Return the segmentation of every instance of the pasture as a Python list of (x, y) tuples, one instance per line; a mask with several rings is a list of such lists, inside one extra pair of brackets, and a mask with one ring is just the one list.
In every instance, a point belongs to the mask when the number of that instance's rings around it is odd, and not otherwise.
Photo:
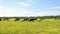
[(20, 22), (22, 21), (0, 21), (0, 34), (60, 34), (60, 20), (56, 20), (50, 19), (51, 20), (47, 20), (37, 21), (32, 21), (30, 22), (26, 21)]

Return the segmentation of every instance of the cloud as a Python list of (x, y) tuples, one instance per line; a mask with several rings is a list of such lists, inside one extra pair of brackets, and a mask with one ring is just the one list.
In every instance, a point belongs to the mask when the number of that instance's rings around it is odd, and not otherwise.
[(53, 8), (49, 8), (52, 9), (60, 9), (60, 7), (51, 7)]
[(31, 2), (34, 0), (27, 0)]
[(11, 8), (5, 7), (1, 7), (0, 5), (0, 17), (3, 16), (43, 16), (56, 15), (60, 15), (60, 12), (58, 11), (50, 10), (48, 11), (49, 10), (43, 11), (35, 11), (37, 12), (33, 11), (30, 11), (23, 9)]
[(27, 16), (33, 12), (26, 10), (22, 9), (14, 8), (2, 7), (0, 5), (0, 17), (3, 16)]
[(0, 16), (13, 16), (13, 15), (14, 12), (12, 12), (16, 10), (12, 8), (3, 7), (0, 7)]
[(22, 10), (23, 15), (24, 14), (29, 14), (33, 12), (31, 12), (26, 10)]
[[(31, 11), (33, 10), (30, 11), (27, 9), (13, 8), (12, 6), (11, 8), (3, 6), (0, 6), (0, 16), (43, 16), (56, 15), (60, 15), (60, 11), (50, 10), (41, 10), (43, 11), (39, 10), (40, 11), (36, 10), (38, 11), (35, 10)], [(55, 7), (55, 8), (59, 8), (60, 9), (59, 7)]]
[(27, 0), (23, 2), (18, 2), (17, 4), (24, 7), (31, 7), (35, 2), (32, 0)]
[(18, 4), (25, 7), (30, 7), (30, 4), (25, 3), (23, 2), (19, 2)]
[(45, 11), (40, 11), (38, 12), (37, 10), (36, 15), (43, 16), (55, 15), (60, 15), (60, 11), (50, 10), (43, 10)]

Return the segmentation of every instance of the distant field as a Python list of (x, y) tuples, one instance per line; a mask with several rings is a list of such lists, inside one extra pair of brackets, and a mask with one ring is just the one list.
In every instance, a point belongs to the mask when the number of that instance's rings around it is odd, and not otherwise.
[(52, 20), (45, 20), (38, 22), (40, 21), (34, 21), (30, 22), (26, 21), (23, 22), (19, 21), (0, 21), (0, 34), (60, 34), (60, 20), (56, 20), (50, 19)]

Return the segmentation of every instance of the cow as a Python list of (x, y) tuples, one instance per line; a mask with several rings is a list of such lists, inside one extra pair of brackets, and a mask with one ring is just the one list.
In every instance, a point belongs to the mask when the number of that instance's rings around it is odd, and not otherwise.
[(23, 23), (23, 21), (28, 21), (28, 18), (24, 18), (20, 19)]
[(2, 18), (0, 18), (0, 21), (2, 21)]
[(30, 18), (29, 21), (34, 21), (38, 19), (35, 18)]
[(19, 21), (21, 19), (19, 18), (15, 18), (15, 21)]

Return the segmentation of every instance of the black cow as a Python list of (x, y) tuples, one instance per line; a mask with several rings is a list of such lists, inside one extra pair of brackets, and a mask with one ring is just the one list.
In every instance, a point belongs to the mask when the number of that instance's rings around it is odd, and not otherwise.
[(15, 21), (19, 21), (21, 19), (19, 18), (15, 18)]
[(2, 21), (2, 18), (0, 18), (0, 21)]
[(36, 18), (30, 18), (29, 21), (31, 21), (38, 20)]
[(28, 21), (28, 18), (24, 18), (20, 20), (23, 22), (24, 21)]

